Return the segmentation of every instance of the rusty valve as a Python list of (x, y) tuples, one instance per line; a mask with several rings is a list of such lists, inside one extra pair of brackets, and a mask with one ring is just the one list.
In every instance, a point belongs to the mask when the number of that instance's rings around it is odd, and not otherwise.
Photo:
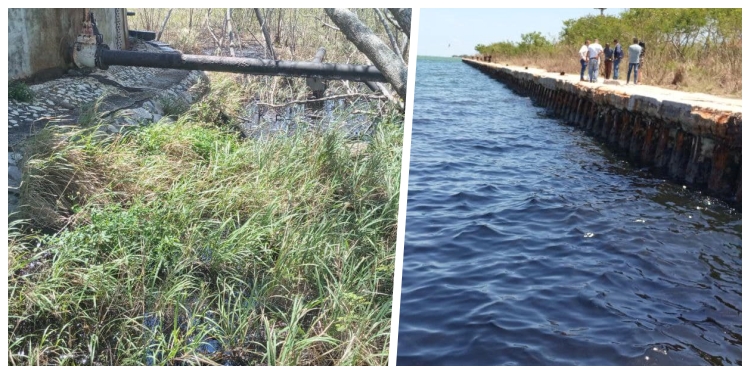
[(110, 49), (107, 45), (103, 43), (103, 37), (99, 32), (94, 18), (93, 13), (89, 13), (83, 23), (83, 29), (81, 34), (79, 34), (73, 48), (73, 62), (80, 68), (88, 68), (101, 67), (100, 58), (101, 50)]

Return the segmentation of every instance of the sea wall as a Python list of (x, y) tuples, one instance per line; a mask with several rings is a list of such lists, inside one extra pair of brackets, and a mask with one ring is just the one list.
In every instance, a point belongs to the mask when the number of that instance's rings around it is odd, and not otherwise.
[(464, 58), (464, 62), (499, 80), (520, 95), (527, 96), (556, 116), (598, 138), (624, 157), (639, 165), (647, 167), (654, 173), (741, 207), (741, 137), (742, 115), (741, 100), (721, 98), (703, 94), (681, 92), (648, 86), (624, 86), (622, 81), (608, 81), (604, 84), (580, 82), (577, 72), (573, 76), (522, 67), (512, 67)]

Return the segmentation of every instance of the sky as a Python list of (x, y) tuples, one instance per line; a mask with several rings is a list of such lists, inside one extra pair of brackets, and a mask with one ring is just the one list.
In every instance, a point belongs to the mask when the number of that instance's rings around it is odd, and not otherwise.
[[(419, 19), (418, 54), (424, 56), (448, 56), (466, 54), (476, 54), (474, 47), (478, 44), (489, 44), (506, 40), (519, 41), (521, 34), (537, 31), (549, 39), (551, 37), (557, 38), (562, 30), (564, 20), (599, 14), (599, 10), (591, 8), (577, 9), (546, 9), (542, 8), (530, 9), (429, 9), (421, 8)], [(617, 15), (625, 9), (615, 8), (604, 10), (604, 15)]]

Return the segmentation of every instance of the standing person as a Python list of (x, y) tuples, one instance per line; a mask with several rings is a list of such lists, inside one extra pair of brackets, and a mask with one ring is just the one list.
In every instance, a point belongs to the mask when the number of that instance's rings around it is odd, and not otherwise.
[(598, 39), (595, 39), (593, 43), (589, 45), (588, 50), (589, 76), (589, 82), (596, 83), (598, 79), (600, 58), (603, 53), (603, 47), (598, 43)]
[(643, 84), (644, 58), (646, 49), (646, 45), (645, 42), (641, 41), (637, 44), (642, 48), (639, 60), (638, 80), (639, 84)]
[(604, 75), (606, 79), (610, 79), (610, 76), (612, 72), (612, 67), (614, 54), (614, 50), (611, 48), (609, 43), (606, 43), (605, 46), (603, 53), (604, 53)]
[(580, 80), (584, 82), (584, 73), (586, 70), (588, 58), (588, 47), (590, 43), (590, 40), (586, 40), (584, 44), (579, 50), (579, 55), (581, 66)]
[(617, 80), (619, 77), (619, 67), (621, 60), (624, 56), (623, 52), (622, 47), (619, 42), (618, 39), (614, 39), (615, 46), (614, 49), (614, 55), (613, 68), (614, 70), (613, 75), (613, 79)]
[(642, 51), (642, 47), (638, 43), (638, 39), (633, 37), (633, 44), (629, 46), (629, 64), (626, 84), (628, 84), (630, 80), (631, 73), (634, 69), (634, 84), (637, 84), (638, 80), (638, 72), (639, 68), (640, 56)]

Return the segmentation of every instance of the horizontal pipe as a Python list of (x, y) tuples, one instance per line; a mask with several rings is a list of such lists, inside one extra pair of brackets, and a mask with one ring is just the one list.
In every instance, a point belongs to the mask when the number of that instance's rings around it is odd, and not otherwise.
[(251, 58), (219, 57), (215, 56), (187, 55), (179, 53), (158, 53), (140, 52), (99, 49), (100, 68), (105, 68), (112, 65), (191, 70), (217, 71), (261, 75), (309, 77), (322, 77), (328, 79), (386, 82), (385, 78), (376, 66), (286, 61), (279, 61)]

